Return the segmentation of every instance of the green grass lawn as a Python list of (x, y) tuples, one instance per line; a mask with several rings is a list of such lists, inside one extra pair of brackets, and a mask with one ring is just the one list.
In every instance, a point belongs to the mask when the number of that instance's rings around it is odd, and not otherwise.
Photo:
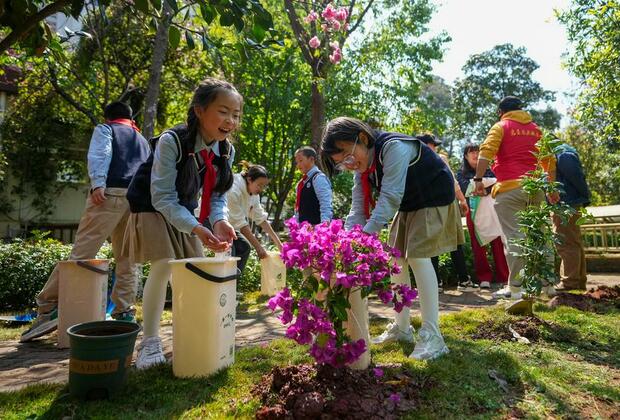
[[(516, 417), (539, 418), (611, 418), (620, 414), (620, 313), (614, 312), (603, 315), (580, 312), (569, 308), (551, 310), (542, 305), (536, 305), (536, 312), (543, 319), (554, 323), (554, 329), (541, 328), (541, 341), (530, 345), (508, 341), (472, 340), (471, 335), (479, 324), (488, 320), (499, 322), (510, 319), (500, 308), (470, 310), (441, 317), (441, 325), (451, 352), (437, 361), (419, 362), (407, 358), (414, 345), (395, 343), (372, 347), (373, 362), (378, 364), (399, 363), (425, 386), (421, 393), (421, 406), (406, 417), (415, 418), (509, 418)], [(249, 393), (253, 385), (274, 366), (311, 361), (304, 349), (287, 340), (275, 340), (267, 346), (240, 349), (233, 366), (211, 377), (202, 379), (174, 379), (170, 365), (158, 367), (145, 372), (131, 372), (125, 393), (113, 401), (81, 402), (69, 397), (65, 385), (36, 385), (17, 392), (0, 394), (0, 419), (49, 418), (203, 418), (252, 417), (260, 402)], [(507, 389), (502, 390), (496, 381), (489, 376), (489, 369), (507, 381)], [(373, 335), (380, 331), (386, 322), (374, 322), (371, 326)], [(413, 319), (418, 327), (420, 319)]]

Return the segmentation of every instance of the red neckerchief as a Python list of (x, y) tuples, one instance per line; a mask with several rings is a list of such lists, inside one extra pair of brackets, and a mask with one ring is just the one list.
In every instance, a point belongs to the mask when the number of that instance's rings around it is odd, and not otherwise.
[(209, 217), (211, 208), (211, 195), (216, 182), (216, 172), (212, 162), (215, 156), (214, 152), (204, 149), (199, 152), (204, 161), (205, 169), (202, 192), (200, 215), (198, 220), (201, 224)]
[(372, 186), (369, 178), (371, 174), (375, 172), (376, 167), (374, 159), (372, 165), (365, 171), (361, 174), (361, 178), (364, 200), (364, 212), (367, 219), (371, 218), (370, 217), (370, 211), (371, 207), (374, 209), (376, 203), (372, 194)]
[(304, 184), (304, 183), (308, 177), (307, 174), (304, 174), (301, 180), (298, 182), (296, 190), (296, 196), (295, 211), (299, 211), (300, 202), (300, 198)]
[(118, 119), (110, 120), (106, 120), (106, 123), (110, 124), (114, 123), (124, 125), (133, 128), (135, 131), (140, 132), (140, 130), (133, 120), (124, 118), (120, 118)]

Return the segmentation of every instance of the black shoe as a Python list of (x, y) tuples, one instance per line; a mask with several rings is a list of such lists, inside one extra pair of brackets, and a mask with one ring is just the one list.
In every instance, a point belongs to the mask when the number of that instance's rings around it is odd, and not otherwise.
[(475, 283), (469, 278), (468, 278), (460, 281), (459, 281), (458, 285), (457, 290), (461, 291), (465, 291), (469, 292), (473, 291), (477, 291), (479, 287), (479, 285)]

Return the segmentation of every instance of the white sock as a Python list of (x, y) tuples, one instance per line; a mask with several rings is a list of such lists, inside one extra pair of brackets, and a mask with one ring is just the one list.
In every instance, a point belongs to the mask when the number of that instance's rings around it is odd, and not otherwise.
[(412, 269), (416, 280), (419, 301), (420, 305), (422, 322), (427, 323), (438, 331), (439, 308), (438, 299), (438, 287), (437, 278), (430, 258), (409, 258), (407, 261)]
[[(408, 268), (405, 259), (401, 258), (397, 258), (396, 263), (401, 267), (401, 271), (398, 275), (393, 275), (391, 278), (392, 283), (397, 284), (404, 284), (408, 286), (412, 286), (411, 285)], [(395, 317), (395, 321), (400, 331), (407, 332), (410, 326), (410, 308), (404, 307), (400, 313), (396, 313)]]
[(171, 268), (168, 262), (171, 259), (159, 259), (161, 260), (152, 261), (149, 275), (145, 284), (143, 294), (143, 324), (144, 338), (155, 336), (159, 336), (160, 322), (164, 307), (167, 287), (169, 281), (171, 276)]

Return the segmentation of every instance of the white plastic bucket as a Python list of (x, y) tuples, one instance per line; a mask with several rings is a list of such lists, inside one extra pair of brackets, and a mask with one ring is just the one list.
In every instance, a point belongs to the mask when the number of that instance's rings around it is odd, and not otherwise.
[(360, 357), (360, 358), (349, 366), (352, 369), (359, 370), (363, 370), (368, 368), (371, 359), (370, 350), (370, 339), (368, 321), (368, 298), (361, 298), (361, 288), (351, 289), (349, 297), (349, 301), (351, 308), (346, 310), (348, 319), (346, 325), (347, 334), (353, 342), (363, 338), (366, 343), (366, 351)]
[(109, 270), (109, 259), (93, 259), (85, 260), (62, 261), (58, 263), (59, 277), (58, 322), (58, 348), (70, 348), (70, 343), (67, 329), (76, 324), (88, 322), (105, 320), (106, 315), (107, 289)]
[(268, 256), (260, 260), (261, 266), (261, 295), (273, 296), (286, 286), (286, 268), (280, 256), (279, 252), (271, 251), (267, 251)]
[(207, 376), (233, 363), (235, 348), (236, 291), (237, 267), (236, 262), (240, 259), (235, 257), (215, 258), (194, 258), (171, 261), (172, 271), (173, 313), (173, 374), (178, 377), (190, 377)]

